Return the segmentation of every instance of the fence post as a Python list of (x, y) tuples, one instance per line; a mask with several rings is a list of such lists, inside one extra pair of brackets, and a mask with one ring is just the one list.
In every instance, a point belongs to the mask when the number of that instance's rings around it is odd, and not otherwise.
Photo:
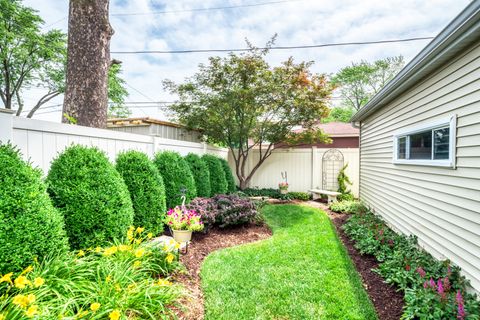
[(203, 146), (203, 154), (207, 154), (207, 143), (206, 142), (202, 142)]
[(153, 136), (153, 144), (152, 153), (153, 151), (152, 159), (154, 158), (156, 153), (159, 151), (160, 151), (159, 144), (159, 137), (155, 136)]
[(318, 176), (317, 171), (319, 167), (318, 164), (318, 157), (317, 148), (316, 146), (312, 146), (312, 155), (311, 160), (312, 158), (311, 171), (311, 188), (313, 189), (317, 187), (319, 185), (316, 185), (317, 178)]
[(0, 108), (0, 142), (6, 143), (10, 141), (11, 142), (13, 143), (13, 115), (15, 111), (13, 110), (8, 109)]

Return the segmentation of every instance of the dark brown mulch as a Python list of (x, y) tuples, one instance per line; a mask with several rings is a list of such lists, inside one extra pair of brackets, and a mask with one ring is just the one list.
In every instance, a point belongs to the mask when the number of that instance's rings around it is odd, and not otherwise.
[(205, 257), (212, 252), (219, 249), (230, 247), (265, 239), (271, 237), (272, 233), (268, 226), (251, 224), (249, 225), (226, 229), (215, 229), (209, 230), (208, 234), (198, 233), (194, 233), (191, 244), (188, 247), (188, 252), (181, 255), (180, 260), (185, 266), (187, 272), (178, 273), (175, 277), (175, 280), (183, 284), (189, 290), (188, 295), (181, 303), (185, 310), (178, 310), (177, 314), (180, 319), (189, 320), (199, 320), (203, 319), (204, 315), (203, 294), (201, 289), (200, 276), (200, 267)]
[(362, 278), (364, 286), (374, 305), (380, 320), (397, 320), (401, 317), (404, 304), (403, 295), (401, 292), (397, 291), (395, 287), (385, 283), (381, 277), (371, 270), (379, 266), (374, 256), (368, 255), (361, 255), (354, 246), (354, 242), (348, 238), (341, 227), (347, 221), (349, 214), (336, 213), (328, 209), (325, 204), (311, 201), (307, 204), (320, 208), (327, 213), (335, 226), (338, 234), (342, 241), (358, 271)]

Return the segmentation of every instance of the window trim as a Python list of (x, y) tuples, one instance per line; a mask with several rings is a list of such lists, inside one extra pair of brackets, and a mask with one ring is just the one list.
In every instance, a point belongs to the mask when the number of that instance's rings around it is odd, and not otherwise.
[[(446, 167), (455, 168), (456, 162), (456, 125), (457, 119), (456, 115), (449, 116), (451, 117), (441, 119), (421, 125), (400, 130), (395, 132), (393, 136), (393, 164), (400, 164), (430, 166)], [(433, 136), (433, 130), (436, 129), (444, 128), (449, 127), (449, 159), (408, 159), (410, 150), (410, 135), (431, 130)], [(406, 159), (399, 159), (398, 156), (399, 138), (406, 137)], [(432, 155), (434, 151), (434, 141), (432, 138)]]

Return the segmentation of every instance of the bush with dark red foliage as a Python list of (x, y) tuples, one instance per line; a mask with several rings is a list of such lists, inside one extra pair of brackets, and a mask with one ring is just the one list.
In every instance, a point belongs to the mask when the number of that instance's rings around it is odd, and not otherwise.
[(208, 228), (214, 225), (216, 217), (218, 212), (217, 208), (216, 203), (213, 198), (205, 198), (197, 197), (191, 201), (188, 205), (188, 209), (194, 210), (201, 215), (201, 219), (205, 226), (205, 231), (208, 231)]
[(216, 226), (223, 228), (230, 226), (243, 224), (255, 221), (258, 214), (256, 203), (247, 198), (234, 194), (228, 195), (218, 195), (212, 198), (196, 198), (188, 205), (188, 209), (192, 209), (200, 213), (202, 220), (207, 227)]
[(220, 228), (224, 228), (230, 226), (248, 223), (254, 221), (254, 220), (258, 213), (255, 203), (248, 198), (244, 198), (234, 194), (229, 195), (218, 195), (213, 198), (215, 202), (218, 211), (215, 219), (216, 223)]

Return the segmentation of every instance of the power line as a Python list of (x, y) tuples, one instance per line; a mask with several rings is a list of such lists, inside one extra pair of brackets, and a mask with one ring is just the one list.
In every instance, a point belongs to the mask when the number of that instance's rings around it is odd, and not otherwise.
[[(191, 12), (214, 11), (253, 7), (270, 5), (275, 4), (279, 4), (291, 2), (297, 2), (305, 0), (280, 0), (278, 1), (274, 1), (257, 3), (238, 5), (227, 6), (213, 7), (202, 8), (184, 9), (164, 11), (137, 12), (135, 13), (111, 13), (110, 16), (115, 17), (130, 16), (153, 15), (169, 14)], [(69, 18), (66, 16), (49, 24), (42, 27), (45, 29), (61, 22)]]
[(239, 5), (224, 6), (216, 7), (198, 8), (188, 9), (184, 9), (165, 11), (138, 12), (136, 13), (113, 13), (109, 16), (130, 16), (147, 15), (170, 14), (174, 13), (195, 12), (208, 11), (233, 9), (242, 8), (262, 6), (270, 5), (275, 4), (280, 4), (284, 3), (293, 2), (304, 1), (302, 0), (283, 0), (279, 1), (274, 1), (258, 3), (247, 4)]
[[(310, 45), (290, 46), (285, 46), (261, 47), (255, 49), (266, 50), (264, 49), (275, 50), (307, 49), (312, 48), (335, 47), (341, 46), (364, 45), (380, 44), (393, 43), (408, 42), (426, 40), (430, 40), (435, 37), (415, 37), (413, 38), (396, 39), (382, 40), (371, 41), (355, 42), (347, 42), (331, 43)], [(195, 53), (227, 52), (243, 52), (252, 51), (252, 48), (234, 48), (232, 49), (198, 49), (176, 50), (155, 50), (133, 51), (111, 51), (112, 54), (172, 54)]]

